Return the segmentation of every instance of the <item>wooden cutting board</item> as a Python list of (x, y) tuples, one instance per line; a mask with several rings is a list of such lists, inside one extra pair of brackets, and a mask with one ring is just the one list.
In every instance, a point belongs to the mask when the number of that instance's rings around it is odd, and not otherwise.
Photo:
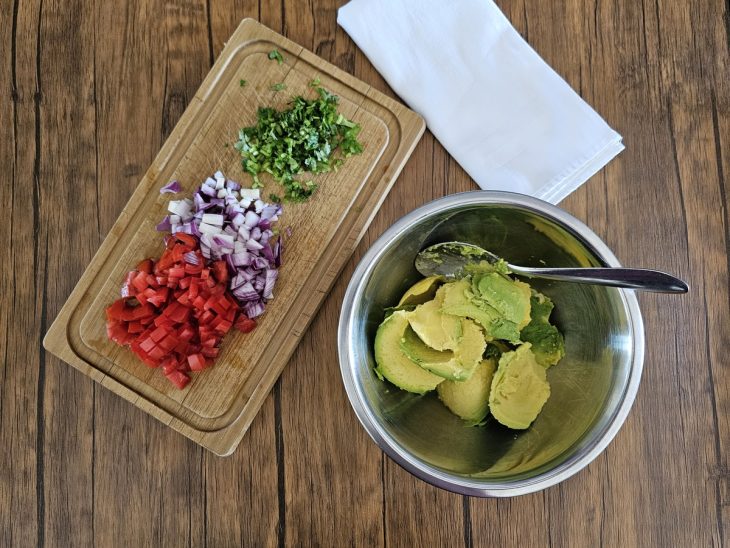
[[(290, 357), (311, 320), (372, 219), (425, 128), (422, 117), (254, 20), (244, 19), (234, 33), (68, 299), (43, 341), (46, 349), (127, 400), (218, 455), (233, 453)], [(291, 227), (273, 299), (252, 334), (231, 331), (224, 340), (221, 353), (213, 368), (192, 375), (191, 383), (182, 391), (172, 386), (159, 369), (148, 368), (126, 348), (119, 347), (106, 338), (104, 309), (117, 298), (126, 273), (144, 258), (159, 256), (163, 249), (162, 236), (154, 227), (165, 216), (168, 200), (189, 197), (204, 179), (218, 169), (247, 187), (251, 179), (241, 171), (240, 158), (233, 147), (239, 128), (254, 124), (258, 106), (284, 107), (293, 95), (313, 95), (309, 82), (317, 77), (325, 88), (340, 96), (339, 111), (362, 126), (363, 154), (349, 158), (338, 172), (318, 176), (319, 191), (305, 204), (286, 204), (279, 228)], [(184, 186), (181, 195), (159, 194), (160, 187), (175, 179)], [(268, 179), (262, 195), (281, 191), (279, 185)], [(276, 48), (283, 56), (283, 63), (269, 59), (268, 54)], [(271, 85), (283, 83), (287, 89), (274, 92)]]

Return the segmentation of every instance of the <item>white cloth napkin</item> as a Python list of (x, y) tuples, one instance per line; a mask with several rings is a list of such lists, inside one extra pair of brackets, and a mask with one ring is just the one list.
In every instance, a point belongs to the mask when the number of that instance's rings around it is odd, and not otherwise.
[(353, 39), (398, 95), (425, 118), (429, 129), (481, 188), (519, 192), (557, 203), (587, 180), (623, 149), (620, 136), (549, 67), (521, 37), (491, 0), (353, 0), (338, 10), (338, 22)]

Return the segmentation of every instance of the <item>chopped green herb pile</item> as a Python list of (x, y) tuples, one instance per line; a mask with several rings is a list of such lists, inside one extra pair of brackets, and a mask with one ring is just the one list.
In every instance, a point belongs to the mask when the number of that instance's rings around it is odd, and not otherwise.
[(271, 84), (271, 89), (274, 91), (281, 91), (285, 89), (286, 89), (286, 84), (282, 83)]
[(282, 64), (284, 59), (280, 52), (276, 49), (275, 49), (268, 53), (268, 58), (272, 60), (276, 60), (278, 64)]
[[(302, 202), (311, 196), (318, 186), (312, 180), (300, 181), (294, 178), (305, 172), (316, 174), (336, 170), (343, 163), (343, 159), (362, 152), (362, 144), (356, 139), (360, 129), (359, 125), (347, 119), (336, 110), (340, 98), (317, 86), (318, 98), (309, 100), (299, 96), (293, 98), (287, 109), (280, 111), (267, 107), (259, 108), (257, 124), (240, 130), (239, 139), (234, 146), (241, 153), (243, 169), (253, 177), (253, 188), (263, 187), (258, 175), (268, 173), (284, 187), (284, 198), (289, 201)], [(337, 148), (342, 156), (334, 158)]]

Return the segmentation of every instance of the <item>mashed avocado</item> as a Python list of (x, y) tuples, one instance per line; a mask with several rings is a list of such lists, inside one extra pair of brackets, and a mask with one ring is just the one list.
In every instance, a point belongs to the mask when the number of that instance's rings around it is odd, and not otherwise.
[(385, 309), (385, 318), (378, 329), (375, 341), (376, 374), (406, 391), (423, 394), (435, 389), (445, 406), (469, 425), (480, 425), (490, 412), (498, 422), (512, 429), (526, 429), (532, 424), (550, 395), (550, 388), (546, 378), (546, 369), (559, 362), (565, 353), (563, 336), (549, 320), (554, 306), (548, 297), (530, 288), (528, 284), (512, 278), (504, 262), (490, 263), (485, 262), (465, 267), (463, 278), (451, 281), (439, 276), (423, 279), (409, 288), (395, 307)]

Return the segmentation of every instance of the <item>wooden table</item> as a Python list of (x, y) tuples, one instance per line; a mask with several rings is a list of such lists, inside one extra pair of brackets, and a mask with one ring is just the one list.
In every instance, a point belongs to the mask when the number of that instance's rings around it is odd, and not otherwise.
[(257, 546), (261, 545), (536, 546), (721, 546), (730, 539), (730, 304), (727, 176), (730, 172), (729, 9), (723, 1), (597, 1), (539, 2), (504, 0), (498, 2), (518, 30), (559, 73), (624, 136), (627, 150), (560, 205), (590, 225), (626, 264), (666, 269), (690, 282), (687, 296), (640, 295), (648, 342), (644, 377), (634, 408), (614, 443), (582, 473), (547, 491), (511, 500), (481, 500), (449, 494), (413, 478), (384, 456), (362, 430), (350, 408), (340, 380), (334, 336), (342, 297), (352, 270), (372, 241), (401, 215), (435, 197), (476, 187), (428, 131), (238, 449), (230, 458), (216, 458), (43, 351), (41, 338), (239, 20), (252, 16), (386, 93), (393, 93), (336, 22), (337, 1), (264, 0), (260, 1), (93, 2), (7, 1), (0, 2), (0, 162), (5, 174), (0, 190), (6, 213), (0, 298), (0, 546)]

